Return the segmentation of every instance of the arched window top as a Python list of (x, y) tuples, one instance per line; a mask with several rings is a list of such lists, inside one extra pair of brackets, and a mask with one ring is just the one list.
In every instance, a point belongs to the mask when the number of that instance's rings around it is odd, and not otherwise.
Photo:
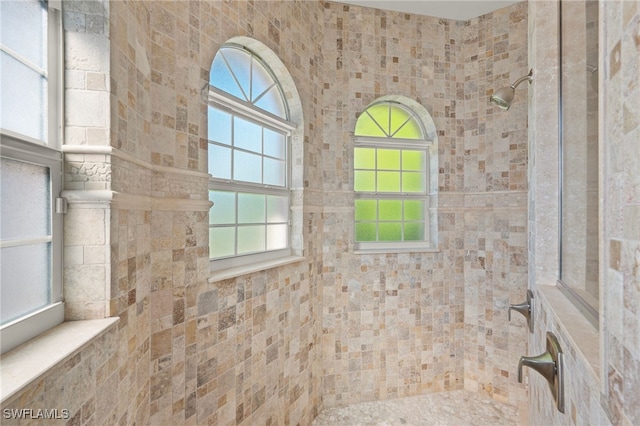
[(258, 57), (243, 47), (233, 44), (226, 44), (219, 49), (213, 61), (210, 76), (210, 85), (215, 88), (243, 101), (283, 119), (288, 120), (288, 109), (280, 85), (267, 65)]
[(356, 123), (355, 130), (355, 136), (410, 139), (425, 140), (425, 132), (416, 114), (410, 109), (399, 103), (390, 101), (385, 101), (372, 104), (361, 114)]

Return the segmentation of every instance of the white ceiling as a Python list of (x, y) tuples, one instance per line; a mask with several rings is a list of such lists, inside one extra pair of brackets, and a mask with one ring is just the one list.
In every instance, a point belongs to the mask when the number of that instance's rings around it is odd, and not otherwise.
[(337, 2), (388, 10), (419, 14), (457, 20), (467, 20), (519, 2), (523, 0), (413, 0), (352, 0), (344, 1), (336, 0)]

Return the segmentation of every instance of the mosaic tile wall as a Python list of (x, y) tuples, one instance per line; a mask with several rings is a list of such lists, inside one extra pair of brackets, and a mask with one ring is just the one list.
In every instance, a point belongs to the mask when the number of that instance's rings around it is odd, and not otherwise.
[[(508, 85), (527, 72), (527, 7), (524, 3), (464, 22), (328, 3), (325, 7), (325, 75), (335, 77), (325, 83), (324, 112), (325, 116), (323, 186), (326, 194), (324, 203), (323, 346), (323, 395), (325, 407), (466, 387), (517, 404), (524, 400), (523, 386), (517, 384), (513, 373), (519, 357), (525, 352), (527, 333), (520, 318), (507, 323), (507, 304), (522, 301), (527, 284), (526, 233), (527, 148), (526, 89), (519, 92), (519, 101), (506, 115), (487, 103), (492, 89)], [(439, 253), (353, 255), (353, 176), (350, 168), (353, 158), (353, 129), (358, 114), (370, 103), (382, 95), (401, 95), (420, 102), (431, 114), (438, 130), (439, 156), (438, 231)]]
[[(599, 24), (601, 33), (600, 60), (600, 108), (601, 116), (600, 141), (601, 147), (600, 168), (602, 211), (602, 230), (600, 240), (600, 332), (593, 330), (600, 347), (592, 368), (583, 355), (584, 342), (575, 340), (569, 331), (570, 325), (558, 319), (558, 314), (546, 299), (535, 301), (541, 325), (531, 341), (532, 350), (540, 350), (544, 345), (544, 332), (548, 330), (556, 333), (567, 356), (567, 380), (565, 413), (561, 414), (555, 409), (546, 384), (532, 375), (530, 381), (530, 420), (538, 423), (563, 425), (584, 424), (637, 424), (640, 420), (640, 352), (639, 337), (640, 317), (638, 313), (640, 270), (639, 194), (640, 86), (640, 1), (600, 1)], [(548, 243), (557, 239), (557, 207), (553, 197), (557, 197), (557, 157), (548, 149), (557, 143), (557, 129), (543, 115), (557, 116), (557, 109), (548, 107), (557, 103), (556, 79), (557, 69), (557, 40), (554, 36), (558, 17), (556, 2), (530, 2), (531, 63), (545, 76), (534, 87), (531, 118), (533, 171), (532, 175), (530, 224), (531, 234), (531, 277), (534, 288), (554, 284), (557, 271), (557, 250)]]

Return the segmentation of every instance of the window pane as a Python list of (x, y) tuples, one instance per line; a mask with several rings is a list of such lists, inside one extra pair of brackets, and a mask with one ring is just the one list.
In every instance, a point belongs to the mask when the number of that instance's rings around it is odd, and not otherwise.
[(402, 170), (407, 171), (423, 171), (425, 168), (425, 156), (426, 156), (424, 151), (410, 150), (402, 150)]
[(285, 167), (286, 163), (283, 161), (266, 158), (264, 158), (264, 174), (263, 183), (266, 185), (285, 186), (286, 182), (285, 183), (286, 176)]
[(377, 152), (377, 169), (396, 170), (400, 170), (400, 150), (378, 149)]
[(209, 144), (208, 159), (209, 162), (208, 167), (209, 172), (214, 178), (231, 179), (231, 149), (213, 144)]
[(366, 111), (380, 127), (384, 132), (384, 136), (390, 136), (389, 129), (390, 125), (389, 118), (389, 104), (385, 103), (371, 106)]
[(250, 78), (251, 56), (245, 52), (234, 48), (227, 48), (221, 51), (229, 66), (233, 74), (240, 86), (243, 92), (243, 98), (249, 101), (250, 85)]
[(231, 145), (231, 123), (232, 115), (212, 107), (208, 107), (208, 140), (218, 142), (227, 145)]
[(424, 240), (424, 222), (412, 222), (410, 223), (404, 223), (404, 241), (419, 241)]
[(28, 237), (47, 236), (51, 233), (50, 227), (51, 205), (50, 183), (49, 168), (6, 158), (2, 158), (0, 165), (0, 193), (2, 201), (0, 205), (0, 236), (2, 240)]
[(420, 201), (406, 200), (404, 203), (404, 221), (419, 220), (424, 220), (424, 202)]
[(375, 148), (355, 148), (354, 153), (354, 167), (357, 169), (375, 169)]
[(217, 258), (231, 256), (235, 255), (235, 227), (225, 227), (223, 228), (210, 228), (209, 232), (209, 236), (210, 258)]
[(361, 171), (354, 171), (354, 191), (362, 191), (375, 192), (375, 172)]
[(397, 137), (397, 133), (400, 128), (404, 127), (407, 121), (411, 119), (411, 114), (399, 105), (390, 105), (391, 119), (391, 128), (390, 135)]
[(262, 94), (274, 83), (273, 79), (266, 69), (254, 58), (252, 62), (252, 74), (251, 101), (253, 102)]
[(279, 117), (283, 118), (287, 118), (286, 110), (284, 102), (279, 90), (275, 85), (263, 96), (257, 101), (256, 101), (254, 105)]
[(417, 121), (414, 119), (408, 122), (401, 127), (393, 136), (397, 138), (414, 139), (422, 139), (424, 138), (422, 130), (420, 126)]
[(402, 223), (379, 223), (379, 241), (402, 241)]
[(262, 156), (251, 154), (239, 151), (235, 151), (234, 156), (234, 179), (237, 180), (255, 183), (261, 183), (262, 175)]
[(425, 187), (424, 174), (419, 172), (402, 172), (402, 192), (425, 192)]
[(287, 247), (287, 224), (279, 224), (277, 225), (267, 225), (267, 250), (274, 250), (283, 249)]
[(0, 68), (2, 72), (1, 84), (0, 117), (0, 127), (43, 141), (47, 142), (47, 134), (46, 130), (47, 124), (47, 80), (39, 74), (1, 51)]
[(51, 263), (50, 256), (50, 243), (39, 244), (4, 248), (0, 249), (0, 268), (1, 292), (0, 317), (3, 324), (45, 306), (50, 303), (50, 267)]
[(271, 223), (278, 222), (286, 222), (288, 219), (288, 201), (287, 197), (277, 196), (272, 196), (268, 195), (267, 198), (267, 222)]
[(286, 157), (286, 137), (285, 135), (271, 130), (267, 128), (264, 128), (264, 155), (275, 157), (284, 160)]
[(377, 218), (377, 204), (376, 200), (355, 200), (355, 220), (371, 220), (375, 221)]
[(255, 194), (248, 194), (238, 193), (238, 223), (265, 223), (265, 195)]
[(210, 74), (210, 84), (215, 87), (233, 96), (242, 99), (246, 99), (227, 66), (219, 51), (212, 64), (212, 68)]
[(238, 227), (238, 254), (244, 254), (263, 251), (265, 250), (265, 225), (260, 226), (248, 226)]
[(235, 211), (236, 207), (235, 198), (235, 193), (231, 192), (213, 191), (209, 191), (209, 198), (214, 204), (210, 210), (210, 223), (218, 225), (221, 224), (236, 224), (236, 216)]
[(377, 172), (377, 190), (380, 192), (400, 192), (400, 172)]
[(47, 62), (46, 52), (47, 28), (47, 11), (45, 2), (37, 0), (29, 0), (11, 1), (1, 0), (0, 5), (0, 41), (5, 45), (44, 70)]
[(387, 136), (384, 132), (374, 120), (370, 115), (365, 112), (360, 115), (357, 121), (355, 131), (355, 135), (360, 136), (366, 136), (383, 137)]
[(379, 220), (384, 221), (396, 220), (398, 221), (402, 219), (402, 200), (379, 200)]
[(374, 223), (366, 223), (358, 222), (355, 224), (356, 234), (356, 241), (361, 242), (372, 241), (376, 241), (376, 227)]
[(254, 123), (238, 117), (234, 117), (234, 147), (244, 149), (258, 153), (262, 153), (262, 127)]

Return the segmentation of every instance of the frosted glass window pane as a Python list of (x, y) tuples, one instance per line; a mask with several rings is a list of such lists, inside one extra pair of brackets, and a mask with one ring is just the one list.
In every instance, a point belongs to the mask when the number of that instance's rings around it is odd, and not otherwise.
[[(17, 52), (36, 65), (43, 69), (46, 69), (47, 51), (46, 47), (47, 33), (47, 13), (46, 6), (43, 2), (36, 0), (28, 0), (12, 1), (2, 0), (0, 3), (0, 39), (4, 45)], [(5, 69), (3, 69), (3, 79), (4, 77)]]
[(37, 73), (1, 51), (0, 67), (2, 71), (0, 109), (0, 127), (46, 142), (47, 138), (46, 128), (47, 124), (47, 80)]
[(235, 255), (235, 227), (225, 227), (223, 228), (210, 228), (209, 232), (209, 236), (210, 258), (218, 258), (231, 256)]
[(51, 257), (50, 243), (39, 244), (4, 248), (0, 249), (0, 282), (2, 282), (0, 296), (0, 311), (2, 324), (47, 305), (51, 302), (50, 295), (50, 271)]
[(376, 200), (355, 200), (355, 219), (359, 221), (364, 220), (371, 220), (375, 221), (377, 218), (377, 204)]
[(397, 105), (390, 105), (391, 120), (390, 129), (391, 127), (390, 135), (396, 136), (396, 132), (407, 123), (407, 121), (411, 119), (411, 115), (403, 108)]
[(400, 150), (378, 149), (377, 152), (377, 169), (396, 170), (400, 170)]
[(402, 172), (402, 191), (405, 192), (412, 193), (425, 192), (425, 182), (423, 173), (415, 172)]
[(208, 140), (218, 142), (227, 145), (231, 145), (231, 135), (232, 117), (231, 115), (216, 108), (210, 107), (208, 109)]
[(241, 99), (246, 99), (227, 66), (219, 51), (214, 59), (210, 73), (210, 84), (215, 87), (231, 95)]
[(265, 250), (265, 225), (260, 226), (250, 226), (238, 227), (238, 254), (244, 254), (263, 251)]
[(213, 144), (209, 144), (208, 157), (209, 162), (208, 167), (209, 172), (213, 177), (225, 179), (231, 179), (231, 149)]
[(400, 192), (400, 172), (377, 172), (377, 191), (382, 192)]
[(267, 128), (264, 128), (264, 154), (270, 156), (278, 158), (284, 160), (286, 157), (286, 139), (285, 135), (271, 130)]
[(424, 201), (419, 201), (408, 200), (404, 202), (404, 221), (419, 220), (424, 220)]
[(46, 236), (50, 235), (51, 200), (49, 168), (6, 158), (2, 158), (0, 165), (0, 192), (2, 199), (0, 206), (0, 236), (3, 240), (28, 237)]
[(273, 79), (266, 69), (254, 58), (253, 60), (252, 75), (251, 99), (252, 103), (274, 83)]
[(387, 135), (385, 133), (373, 119), (372, 117), (365, 113), (361, 114), (357, 121), (355, 131), (355, 136), (365, 136), (384, 137)]
[(402, 241), (402, 223), (379, 223), (379, 241)]
[(415, 119), (412, 119), (401, 127), (393, 136), (397, 138), (414, 139), (424, 139), (423, 133), (421, 127)]
[(209, 198), (214, 204), (210, 210), (210, 223), (218, 225), (223, 224), (234, 224), (236, 220), (235, 209), (236, 209), (235, 196), (235, 192), (219, 191), (209, 191)]
[(234, 147), (244, 149), (258, 153), (262, 153), (262, 127), (259, 125), (249, 121), (236, 117), (234, 119)]
[(250, 194), (238, 193), (238, 223), (265, 223), (265, 195), (255, 194)]
[(404, 223), (404, 241), (419, 241), (424, 240), (424, 222), (413, 222), (411, 223)]
[(267, 250), (274, 250), (283, 249), (287, 247), (287, 224), (279, 224), (277, 225), (267, 225)]
[(251, 56), (246, 52), (232, 48), (226, 48), (221, 50), (221, 51), (229, 66), (233, 74), (237, 80), (243, 92), (243, 98), (249, 100), (248, 96), (250, 92), (250, 78)]
[(357, 169), (375, 169), (375, 148), (355, 148), (354, 153), (354, 167)]
[(356, 234), (356, 241), (361, 242), (372, 241), (376, 241), (376, 227), (374, 223), (366, 223), (358, 222), (355, 224)]
[(287, 117), (285, 105), (283, 99), (279, 90), (275, 85), (267, 93), (254, 103), (255, 106), (265, 110), (279, 117), (287, 119)]
[(266, 185), (285, 186), (286, 170), (286, 164), (284, 161), (276, 160), (268, 158), (264, 158), (264, 174), (263, 183)]
[(251, 154), (239, 151), (235, 151), (234, 156), (234, 179), (236, 180), (257, 183), (261, 183), (262, 175), (262, 156)]
[(362, 191), (375, 192), (375, 172), (363, 171), (354, 171), (354, 191)]
[(407, 171), (423, 171), (425, 167), (425, 151), (409, 150), (402, 150), (402, 170)]
[(278, 222), (286, 222), (288, 219), (288, 209), (289, 209), (287, 197), (275, 196), (267, 196), (267, 222), (271, 223)]
[(402, 219), (402, 200), (379, 200), (379, 220), (383, 221), (387, 221), (396, 220), (398, 221)]
[(380, 127), (384, 132), (385, 136), (390, 136), (389, 129), (390, 125), (389, 118), (389, 105), (385, 103), (371, 106), (366, 111)]

